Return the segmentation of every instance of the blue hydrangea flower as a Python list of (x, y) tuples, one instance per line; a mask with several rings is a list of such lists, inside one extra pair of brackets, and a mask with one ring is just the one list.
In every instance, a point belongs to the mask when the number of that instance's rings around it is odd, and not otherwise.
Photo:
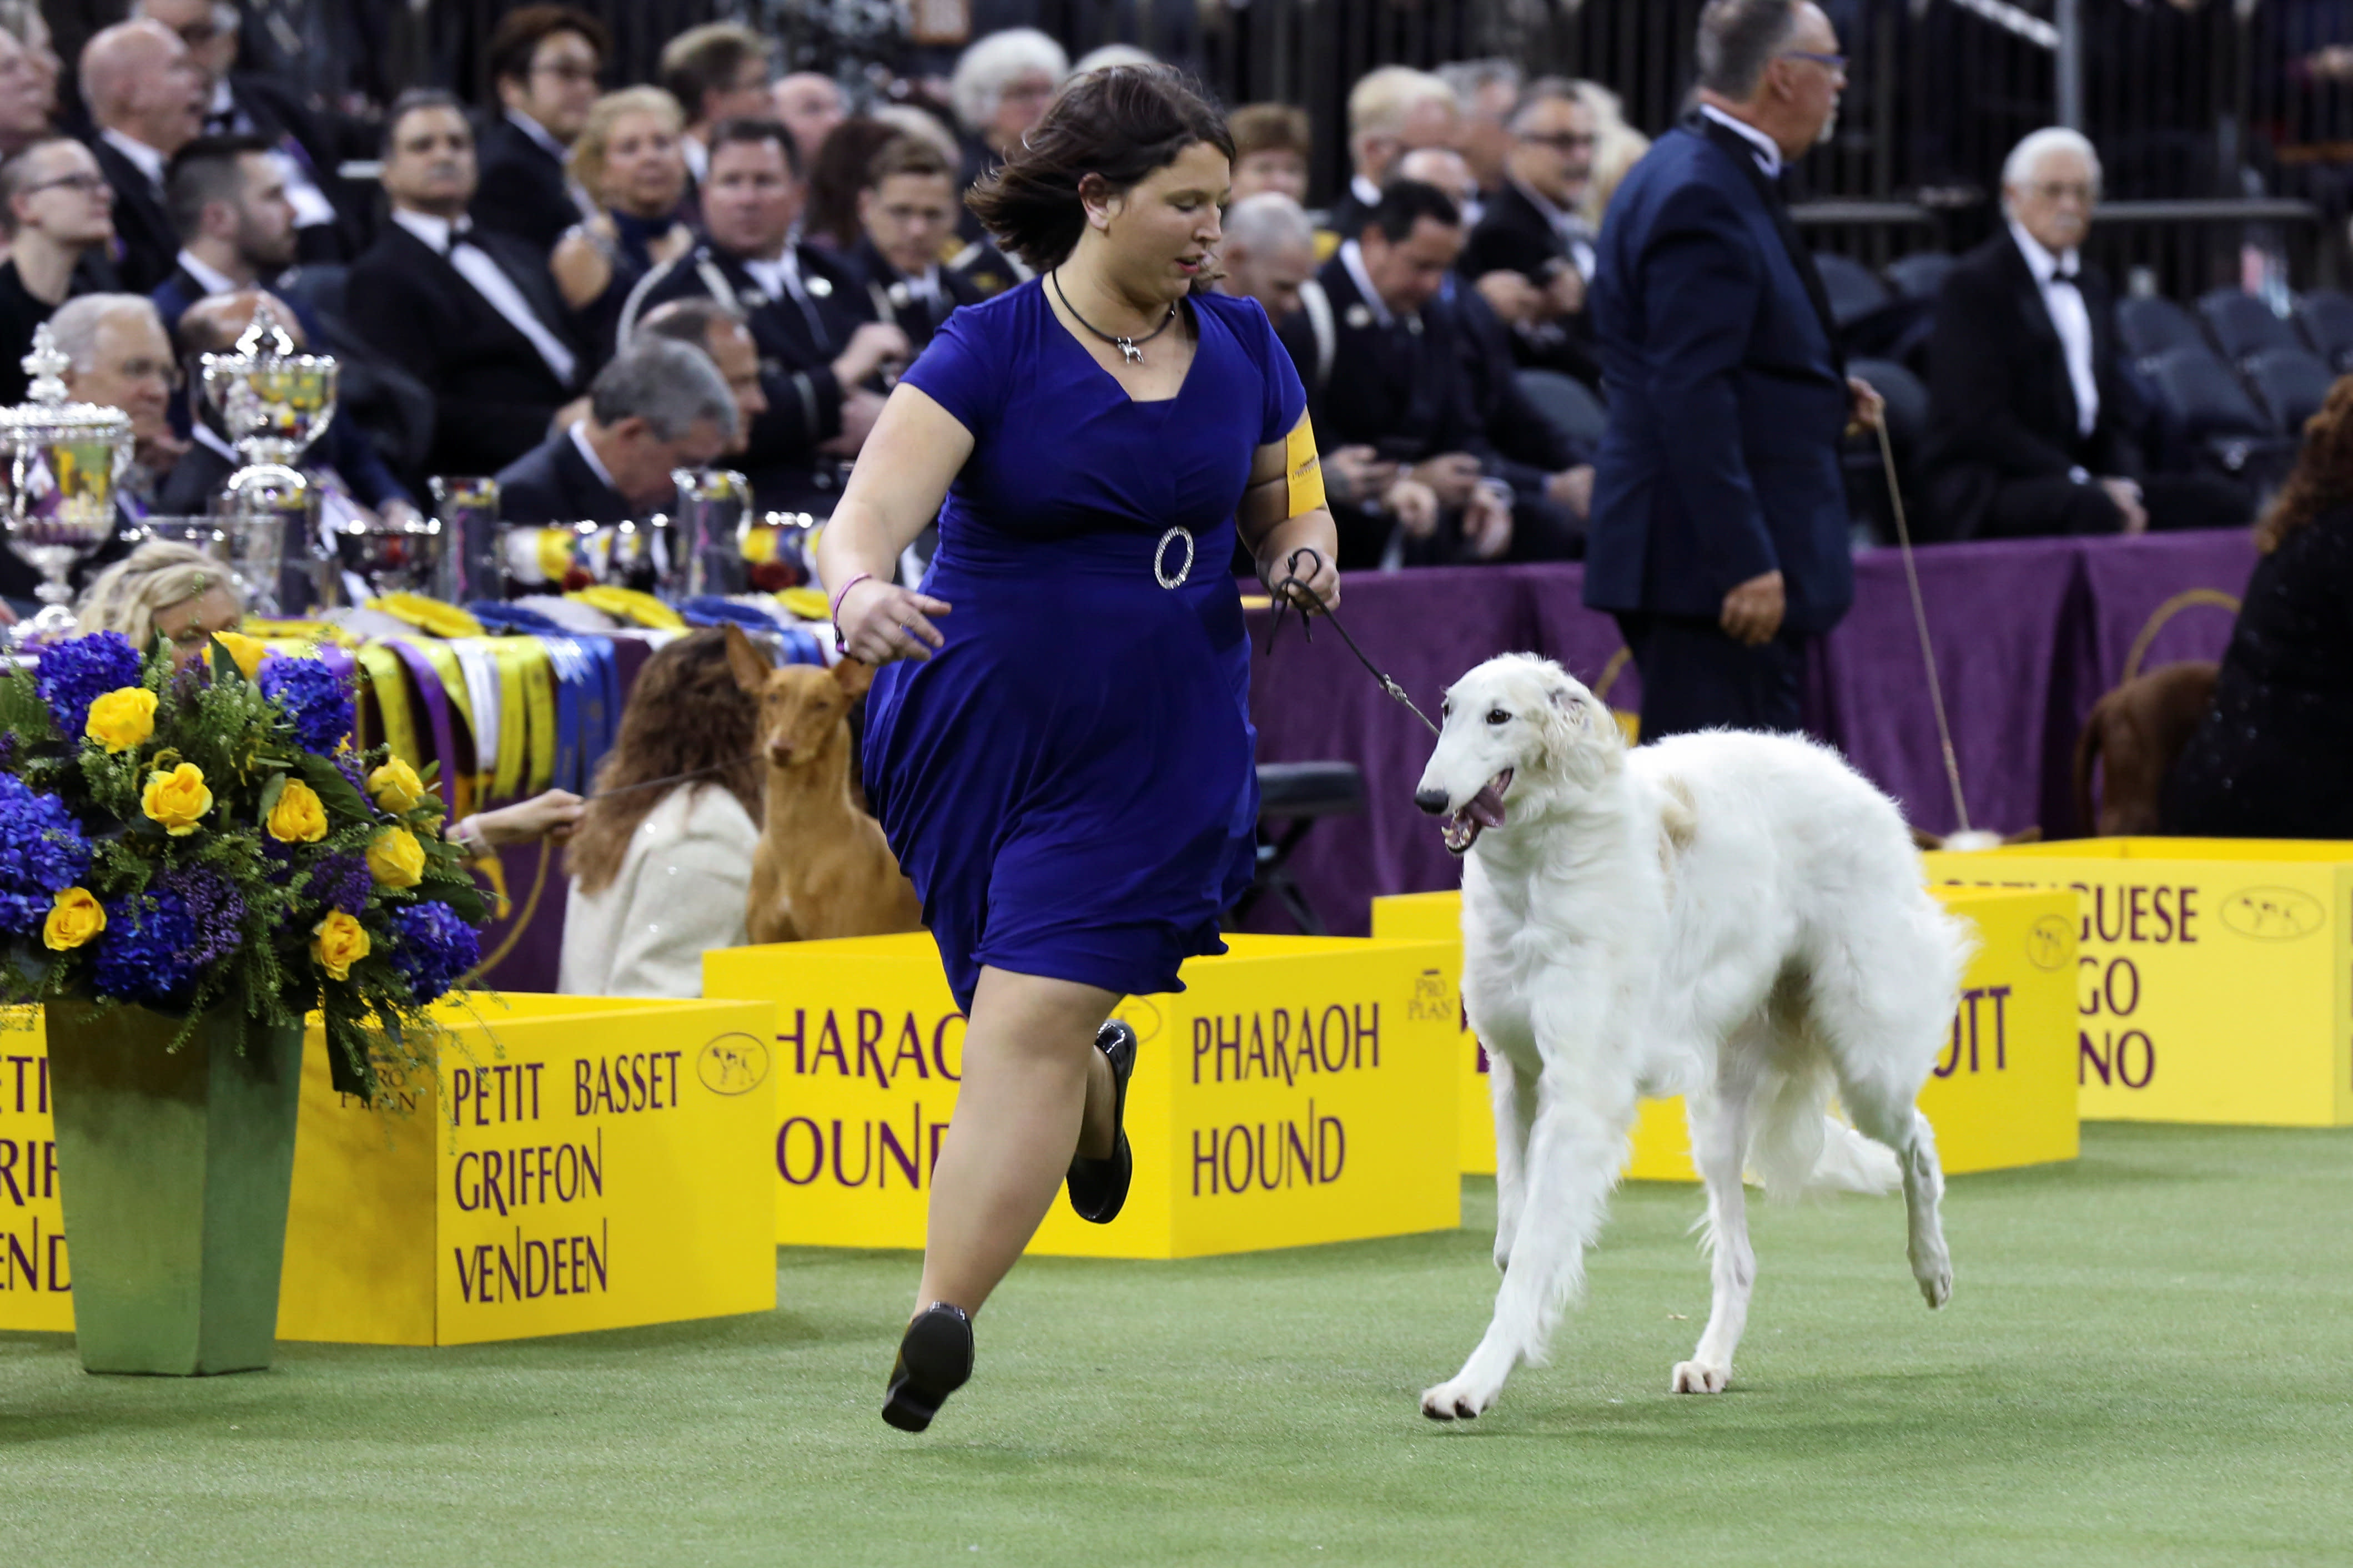
[(15, 775), (0, 774), (0, 932), (21, 933), (38, 930), (53, 906), (55, 894), (78, 882), (89, 866), (91, 850), (77, 822), (58, 797), (37, 793)]
[(375, 886), (374, 878), (363, 855), (350, 854), (325, 857), (313, 869), (306, 895), (325, 909), (338, 909), (354, 916), (364, 912)]
[(353, 700), (347, 684), (321, 660), (271, 654), (264, 658), (258, 671), (259, 683), (264, 694), (278, 703), (290, 720), (301, 744), (311, 752), (330, 755), (353, 731), (355, 721)]
[(38, 654), (36, 670), (37, 692), (49, 707), (58, 734), (71, 743), (80, 742), (90, 702), (111, 691), (142, 683), (143, 659), (126, 637), (117, 632), (104, 631), (45, 647)]
[(398, 939), (390, 957), (394, 967), (409, 981), (419, 1002), (436, 1000), (479, 963), (480, 955), (477, 931), (444, 902), (426, 901), (402, 908), (393, 913)]
[(196, 934), (194, 951), (187, 955), (186, 965), (193, 973), (235, 952), (242, 946), (246, 905), (234, 886), (216, 873), (198, 867), (165, 871), (156, 883), (185, 904)]
[(186, 898), (161, 883), (145, 894), (106, 904), (107, 928), (98, 942), (93, 979), (100, 994), (134, 1003), (185, 1004), (201, 969), (204, 942)]

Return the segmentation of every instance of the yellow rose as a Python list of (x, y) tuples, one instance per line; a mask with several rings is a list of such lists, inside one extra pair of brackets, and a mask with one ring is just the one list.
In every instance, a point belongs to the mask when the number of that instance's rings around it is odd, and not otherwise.
[(315, 926), (311, 954), (332, 979), (341, 982), (348, 980), (350, 966), (368, 956), (373, 945), (367, 931), (355, 917), (339, 910), (332, 911)]
[(367, 783), (376, 805), (389, 813), (405, 814), (414, 809), (425, 798), (426, 787), (417, 772), (404, 760), (394, 756), (368, 775)]
[(143, 688), (132, 687), (110, 691), (90, 702), (84, 734), (100, 742), (110, 753), (118, 753), (142, 744), (153, 734), (157, 694)]
[(183, 763), (168, 772), (159, 771), (152, 773), (142, 794), (142, 805), (144, 814), (164, 826), (171, 837), (184, 837), (193, 833), (213, 804), (213, 795), (206, 784), (202, 770), (195, 764)]
[(249, 680), (255, 678), (259, 665), (268, 651), (267, 646), (260, 640), (234, 632), (220, 631), (214, 634), (214, 638), (228, 652), (238, 669)]
[(44, 924), (43, 941), (50, 950), (63, 952), (81, 946), (104, 931), (107, 921), (103, 907), (92, 894), (80, 887), (72, 887), (56, 893), (53, 907)]
[(323, 805), (314, 791), (301, 781), (290, 779), (267, 817), (266, 827), (273, 837), (283, 843), (316, 842), (327, 837), (329, 826)]
[(414, 887), (421, 880), (425, 864), (425, 854), (417, 837), (405, 828), (391, 826), (379, 832), (367, 848), (366, 860), (375, 880), (381, 885), (400, 889)]

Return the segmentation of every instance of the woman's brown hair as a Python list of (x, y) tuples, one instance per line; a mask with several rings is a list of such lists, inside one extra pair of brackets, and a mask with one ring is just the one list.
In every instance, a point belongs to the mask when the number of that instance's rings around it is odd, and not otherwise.
[(1067, 259), (1086, 225), (1080, 187), (1088, 175), (1098, 176), (1112, 193), (1123, 193), (1172, 163), (1188, 146), (1205, 142), (1232, 160), (1234, 144), (1222, 116), (1176, 71), (1167, 67), (1126, 66), (1093, 70), (1070, 83), (1011, 159), (976, 183), (965, 199), (997, 240), (1039, 273)]
[(2254, 541), (2260, 553), (2274, 552), (2287, 532), (2306, 523), (2322, 510), (2353, 502), (2353, 374), (2338, 378), (2331, 387), (2320, 410), (2306, 421), (2299, 459), (2277, 497), (2254, 527)]
[(611, 884), (622, 866), (629, 840), (653, 807), (680, 784), (609, 793), (622, 786), (733, 763), (684, 785), (714, 783), (732, 793), (756, 823), (762, 816), (763, 768), (755, 751), (758, 717), (756, 700), (739, 687), (729, 665), (723, 630), (705, 627), (658, 650), (643, 668), (628, 701), (615, 746), (596, 769), (592, 797), (570, 845), (566, 868), (586, 892), (596, 892)]
[(868, 166), (879, 151), (903, 134), (896, 128), (868, 118), (851, 117), (831, 129), (813, 158), (808, 176), (808, 199), (803, 226), (845, 252), (857, 247), (862, 232), (858, 207), (859, 194), (865, 187)]

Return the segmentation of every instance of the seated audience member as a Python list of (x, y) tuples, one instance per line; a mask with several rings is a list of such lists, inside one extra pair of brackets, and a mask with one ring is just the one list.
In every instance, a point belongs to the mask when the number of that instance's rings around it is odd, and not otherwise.
[(660, 89), (633, 87), (598, 99), (570, 151), (569, 166), (575, 182), (595, 200), (598, 211), (566, 232), (551, 255), (550, 267), (565, 304), (575, 314), (577, 332), (587, 339), (600, 360), (612, 353), (620, 312), (630, 292), (649, 272), (692, 249), (694, 232), (681, 219), (688, 187), (687, 162), (682, 151), (683, 119), (676, 100)]
[[(1016, 27), (988, 34), (974, 42), (960, 54), (950, 79), (950, 96), (964, 140), (965, 153), (957, 182), (960, 195), (999, 163), (1043, 118), (1069, 68), (1069, 58), (1059, 42), (1033, 27)], [(960, 217), (960, 231), (969, 242), (985, 238), (977, 219), (967, 211)]]
[[(617, 742), (597, 770), (594, 794), (571, 840), (566, 864), (572, 879), (565, 921), (558, 990), (572, 994), (699, 997), (704, 951), (744, 944), (752, 867), (759, 841), (765, 768), (757, 757), (759, 710), (732, 674), (721, 629), (706, 627), (670, 643), (654, 654), (635, 683), (621, 719)], [(716, 774), (645, 789), (627, 786), (716, 768)]]
[(35, 144), (0, 167), (0, 226), (9, 237), (6, 258), (0, 261), (0, 406), (24, 402), (28, 382), (20, 361), (30, 351), (36, 328), (69, 298), (119, 287), (104, 253), (113, 236), (111, 188), (88, 148), (69, 139), (52, 138)]
[(961, 153), (960, 144), (944, 118), (915, 102), (877, 104), (865, 116), (935, 147), (955, 166), (960, 165)]
[(872, 156), (857, 205), (862, 237), (848, 259), (864, 281), (876, 321), (899, 327), (908, 339), (911, 356), (920, 353), (952, 310), (983, 298), (975, 285), (944, 267), (940, 253), (955, 236), (957, 207), (952, 165), (929, 142), (898, 134)]
[(792, 136), (805, 169), (812, 165), (819, 147), (848, 117), (848, 105), (838, 84), (830, 78), (816, 72), (801, 71), (786, 74), (773, 85), (767, 108), (747, 110), (753, 118), (770, 117), (784, 124)]
[[(182, 313), (202, 298), (268, 285), (294, 261), (297, 251), (293, 205), (286, 189), (285, 161), (257, 137), (206, 135), (187, 144), (172, 160), (166, 182), (167, 208), (183, 241), (172, 271), (152, 295), (167, 330), (176, 333)], [(314, 337), (318, 323), (309, 320), (303, 326)]]
[(702, 202), (706, 244), (647, 277), (625, 310), (621, 335), (628, 342), (637, 319), (658, 304), (690, 297), (712, 297), (743, 317), (762, 353), (767, 413), (754, 424), (744, 461), (762, 508), (829, 514), (840, 489), (840, 459), (854, 458), (882, 406), (880, 392), (866, 384), (887, 362), (906, 363), (908, 342), (899, 329), (866, 321), (864, 291), (839, 263), (790, 238), (805, 196), (791, 135), (776, 121), (737, 120), (717, 129)]
[(485, 52), (501, 113), (484, 123), (478, 154), (479, 184), (470, 196), (474, 218), (481, 228), (523, 240), (543, 259), (591, 206), (567, 177), (567, 156), (598, 96), (601, 73), (611, 54), (609, 34), (598, 19), (569, 5), (533, 4), (510, 11), (500, 22)]
[(1268, 191), (1236, 200), (1226, 214), (1219, 260), (1224, 270), (1216, 286), (1220, 293), (1257, 299), (1271, 321), (1279, 325), (1299, 310), (1302, 286), (1316, 272), (1315, 235), (1312, 220), (1293, 197), (1279, 192)]
[(2160, 809), (2163, 831), (2173, 836), (2353, 839), (2353, 770), (2346, 766), (2347, 737), (2353, 731), (2353, 377), (2335, 384), (2320, 413), (2307, 423), (2298, 465), (2254, 531), (2260, 554), (2221, 668), (2212, 707), (2168, 775)]
[(0, 159), (12, 158), (53, 134), (53, 118), (56, 111), (55, 81), (44, 74), (31, 52), (14, 33), (0, 26)]
[(1930, 350), (1930, 415), (1924, 462), (1934, 537), (1951, 539), (2141, 532), (2150, 529), (2226, 527), (2245, 521), (2253, 502), (2233, 482), (2210, 475), (2144, 476), (2126, 387), (2119, 374), (2113, 298), (2104, 279), (2080, 261), (2079, 250), (2099, 195), (2100, 166), (2091, 144), (2073, 130), (2049, 129), (2029, 135), (2009, 156), (2002, 177), (2006, 227), (1957, 262), (1938, 296)]
[(540, 443), (554, 413), (573, 395), (581, 380), (581, 350), (572, 340), (545, 255), (512, 237), (473, 229), (465, 215), (477, 188), (471, 129), (453, 97), (429, 89), (402, 94), (385, 118), (384, 181), (391, 217), (371, 248), (353, 268), (347, 290), (346, 322), (360, 342), (422, 384), (435, 400), (434, 437), (424, 468), (436, 476), (492, 474)]
[(86, 44), (79, 62), (82, 95), (99, 133), (91, 148), (114, 191), (118, 271), (124, 287), (143, 292), (154, 289), (169, 273), (180, 244), (165, 206), (164, 182), (170, 157), (200, 133), (208, 85), (179, 36), (155, 21), (132, 21), (104, 28)]
[(873, 156), (900, 134), (895, 129), (877, 120), (858, 115), (843, 121), (833, 129), (807, 165), (807, 196), (797, 237), (838, 257), (847, 257), (860, 243), (863, 232), (859, 215), (859, 202)]
[(208, 136), (251, 136), (284, 159), (283, 182), (292, 210), (297, 252), (303, 260), (316, 263), (344, 262), (356, 253), (362, 232), (360, 215), (342, 213), (332, 198), (338, 153), (335, 137), (317, 115), (269, 75), (236, 70), (242, 28), (240, 8), (221, 0), (133, 0), (131, 16), (161, 23), (181, 37), (206, 85), (202, 132)]
[(1585, 312), (1586, 288), (1595, 269), (1597, 233), (1579, 210), (1590, 175), (1597, 134), (1595, 114), (1571, 82), (1550, 78), (1530, 85), (1510, 120), (1512, 144), (1505, 159), (1505, 176), (1467, 242), (1460, 268), (1513, 328), (1519, 362), (1598, 382), (1599, 368)]
[[(1523, 73), (1518, 66), (1506, 58), (1488, 58), (1441, 65), (1435, 73), (1454, 92), (1462, 127), (1458, 148), (1471, 168), (1482, 200), (1502, 188), (1505, 178), (1505, 161), (1513, 144), (1510, 122), (1522, 93)], [(1465, 210), (1474, 232), (1479, 218)]]
[(675, 510), (674, 469), (707, 466), (723, 452), (737, 432), (737, 411), (719, 369), (708, 354), (662, 337), (639, 337), (599, 372), (589, 391), (589, 413), (498, 473), (501, 515), (506, 521), (538, 525), (582, 521), (617, 522)]
[(1359, 79), (1348, 95), (1346, 107), (1352, 173), (1349, 186), (1330, 212), (1328, 227), (1344, 239), (1356, 237), (1391, 176), (1396, 161), (1406, 153), (1422, 147), (1454, 146), (1460, 135), (1460, 120), (1453, 91), (1438, 77), (1403, 65), (1380, 68)]
[(737, 23), (715, 22), (686, 29), (670, 38), (660, 53), (659, 83), (682, 110), (684, 122), (681, 149), (692, 182), (698, 186), (706, 174), (711, 132), (721, 121), (740, 117), (762, 117), (773, 113), (770, 96), (771, 46), (756, 32)]
[[(418, 517), (413, 497), (397, 480), (361, 426), (338, 416), (305, 452), (301, 468), (323, 484), (328, 503), (322, 507), (322, 523), (337, 521), (353, 506), (395, 522)], [(184, 381), (192, 387), (200, 380), (203, 355), (230, 352), (250, 325), (257, 307), (266, 300), (298, 350), (307, 350), (312, 341), (301, 311), (259, 290), (241, 289), (206, 297), (186, 308), (174, 334), (180, 347)], [(157, 508), (172, 515), (206, 514), (230, 476), (244, 464), (206, 408), (189, 426), (191, 449), (177, 461), (159, 489)]]
[[(1314, 428), (1326, 450), (1327, 492), (1340, 533), (1341, 570), (1502, 556), (1512, 542), (1512, 512), (1509, 489), (1485, 478), (1452, 315), (1434, 305), (1461, 247), (1460, 212), (1443, 192), (1413, 181), (1392, 181), (1362, 226), (1303, 291), (1304, 308), (1279, 331), (1306, 387)], [(1359, 447), (1371, 449), (1377, 468), (1356, 462)]]
[(734, 404), (737, 416), (733, 435), (722, 456), (738, 457), (745, 451), (752, 424), (767, 411), (758, 350), (743, 321), (714, 299), (688, 297), (654, 308), (638, 322), (632, 341), (661, 337), (702, 351), (718, 369)]
[(1255, 195), (1271, 192), (1287, 197), (1294, 204), (1303, 204), (1307, 196), (1312, 141), (1312, 124), (1305, 110), (1282, 103), (1256, 103), (1236, 110), (1227, 122), (1236, 149), (1231, 166), (1230, 201), (1237, 205)]
[(1148, 50), (1134, 45), (1122, 42), (1113, 42), (1097, 47), (1074, 62), (1065, 80), (1065, 84), (1094, 71), (1129, 66), (1150, 67), (1165, 64), (1160, 58)]

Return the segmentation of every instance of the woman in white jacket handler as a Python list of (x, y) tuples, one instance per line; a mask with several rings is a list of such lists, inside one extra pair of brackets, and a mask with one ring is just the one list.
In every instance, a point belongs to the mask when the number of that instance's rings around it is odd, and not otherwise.
[[(754, 756), (758, 716), (754, 700), (741, 689), (730, 669), (722, 632), (706, 628), (671, 643), (649, 658), (628, 698), (617, 744), (596, 771), (594, 795), (569, 846), (570, 896), (563, 942), (559, 990), (565, 994), (689, 998), (702, 995), (702, 955), (706, 949), (746, 942), (746, 907), (754, 853), (759, 842), (764, 767)], [(628, 789), (631, 784), (716, 769), (685, 782)]]

